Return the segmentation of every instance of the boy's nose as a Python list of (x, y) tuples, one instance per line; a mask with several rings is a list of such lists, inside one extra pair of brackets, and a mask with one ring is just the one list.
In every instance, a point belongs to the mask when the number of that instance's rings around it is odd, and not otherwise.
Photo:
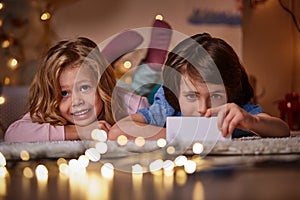
[(198, 101), (198, 114), (199, 112), (200, 116), (204, 116), (208, 108), (210, 108), (210, 100), (205, 98), (200, 98)]

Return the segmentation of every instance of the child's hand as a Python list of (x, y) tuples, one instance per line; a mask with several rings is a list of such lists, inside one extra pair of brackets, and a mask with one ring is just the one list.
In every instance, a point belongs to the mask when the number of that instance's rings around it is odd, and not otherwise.
[(222, 133), (222, 134), (225, 138), (228, 134), (232, 134), (235, 128), (238, 128), (247, 130), (251, 130), (252, 125), (255, 121), (256, 120), (255, 116), (250, 114), (236, 104), (234, 103), (227, 103), (227, 104), (217, 107), (207, 109), (206, 114), (205, 112), (205, 117), (218, 116), (218, 127)]
[(109, 130), (111, 129), (111, 125), (107, 122), (104, 120), (99, 120), (98, 123), (98, 129), (104, 130), (108, 135)]

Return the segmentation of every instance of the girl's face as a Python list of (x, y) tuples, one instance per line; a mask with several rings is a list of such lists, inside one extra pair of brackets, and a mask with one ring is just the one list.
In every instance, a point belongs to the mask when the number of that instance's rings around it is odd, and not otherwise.
[(59, 109), (63, 117), (70, 122), (79, 126), (85, 126), (90, 124), (96, 121), (101, 112), (103, 108), (103, 104), (97, 91), (97, 80), (92, 71), (89, 67), (85, 66), (78, 67), (74, 67), (68, 66), (62, 72), (59, 78), (59, 82), (61, 87), (61, 92), (62, 98), (59, 105)]
[(183, 116), (203, 116), (208, 108), (215, 107), (225, 104), (227, 102), (227, 98), (225, 89), (223, 85), (208, 83), (198, 83), (195, 87), (187, 76), (183, 76), (181, 79), (180, 90), (178, 99), (181, 111)]

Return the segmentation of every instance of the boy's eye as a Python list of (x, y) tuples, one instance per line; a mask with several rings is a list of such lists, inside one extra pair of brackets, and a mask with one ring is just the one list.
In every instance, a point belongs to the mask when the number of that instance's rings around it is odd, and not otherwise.
[(223, 95), (219, 94), (212, 94), (211, 97), (212, 100), (222, 100), (223, 99)]
[(66, 91), (62, 91), (61, 93), (62, 97), (66, 97), (70, 94)]
[(188, 100), (193, 100), (197, 98), (197, 95), (194, 93), (189, 93), (191, 94), (187, 94), (186, 97)]

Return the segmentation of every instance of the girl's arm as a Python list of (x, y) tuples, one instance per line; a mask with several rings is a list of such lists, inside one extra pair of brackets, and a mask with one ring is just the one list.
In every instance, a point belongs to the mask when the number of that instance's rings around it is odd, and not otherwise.
[(64, 126), (53, 126), (48, 123), (45, 123), (41, 124), (32, 122), (29, 112), (24, 117), (19, 120), (16, 121), (9, 126), (5, 134), (4, 140), (7, 142), (37, 142), (54, 141), (65, 140)]
[(166, 138), (166, 129), (162, 127), (150, 125), (146, 124), (146, 122), (143, 115), (139, 113), (136, 113), (124, 118), (116, 123), (117, 124), (113, 125), (109, 132), (108, 137), (111, 140), (116, 140), (120, 135), (124, 135), (129, 139), (133, 139), (137, 137), (142, 137), (146, 139), (147, 140), (156, 140), (160, 138)]
[(229, 103), (222, 106), (217, 107), (208, 109), (205, 115), (207, 118), (214, 115), (218, 115), (218, 126), (221, 131), (223, 136), (227, 136), (227, 135), (232, 133), (235, 128), (239, 128), (245, 130), (251, 130), (256, 134), (262, 137), (285, 137), (290, 136), (290, 131), (288, 125), (282, 120), (276, 117), (271, 116), (265, 113), (261, 113), (253, 115), (249, 113), (237, 105), (233, 103)]

